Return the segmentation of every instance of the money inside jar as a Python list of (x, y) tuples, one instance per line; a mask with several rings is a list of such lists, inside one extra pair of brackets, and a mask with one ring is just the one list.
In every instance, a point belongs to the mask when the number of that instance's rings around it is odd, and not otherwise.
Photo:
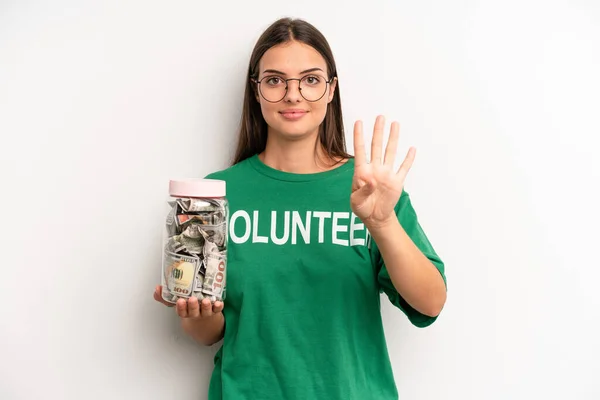
[(227, 246), (227, 228), (228, 206), (224, 191), (224, 182), (207, 180), (188, 180), (184, 181), (171, 181), (170, 190), (173, 200), (168, 202), (170, 210), (166, 219), (162, 274), (163, 299), (174, 304), (180, 298), (196, 297), (200, 299), (209, 298), (211, 302), (224, 300), (226, 284)]

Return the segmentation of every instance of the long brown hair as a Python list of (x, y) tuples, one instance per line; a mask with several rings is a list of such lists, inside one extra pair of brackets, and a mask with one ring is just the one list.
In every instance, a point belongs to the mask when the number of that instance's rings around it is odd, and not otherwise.
[[(319, 52), (326, 61), (329, 78), (337, 78), (337, 69), (331, 49), (326, 39), (321, 32), (309, 23), (301, 19), (281, 18), (268, 27), (258, 39), (251, 55), (247, 74), (242, 113), (237, 147), (233, 162), (234, 165), (265, 150), (267, 139), (267, 124), (262, 115), (260, 105), (256, 99), (256, 89), (251, 79), (258, 77), (258, 64), (265, 52), (274, 46), (294, 40), (310, 46)], [(338, 80), (332, 101), (328, 104), (325, 118), (319, 129), (319, 141), (328, 157), (332, 159), (340, 159), (351, 158), (346, 149), (340, 94), (339, 82)]]

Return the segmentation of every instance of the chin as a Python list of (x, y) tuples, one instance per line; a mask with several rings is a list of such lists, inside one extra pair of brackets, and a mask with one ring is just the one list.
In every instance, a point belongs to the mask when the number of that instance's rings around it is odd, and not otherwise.
[(297, 139), (306, 137), (317, 130), (318, 130), (318, 126), (313, 126), (313, 124), (307, 124), (303, 121), (281, 121), (274, 126), (274, 127), (277, 132), (284, 137), (289, 138), (297, 138)]

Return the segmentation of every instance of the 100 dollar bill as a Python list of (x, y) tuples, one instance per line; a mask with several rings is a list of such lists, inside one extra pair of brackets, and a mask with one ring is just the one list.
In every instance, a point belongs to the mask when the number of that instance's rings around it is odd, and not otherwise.
[[(200, 260), (198, 257), (178, 254), (165, 250), (163, 264), (163, 277), (167, 292), (176, 297), (188, 298), (193, 294), (197, 281), (197, 277), (200, 267)], [(176, 299), (171, 298), (170, 301), (176, 301)]]
[(202, 292), (213, 301), (217, 300), (222, 301), (224, 298), (224, 293), (226, 282), (226, 255), (219, 253), (210, 253), (205, 255), (204, 262), (206, 268), (205, 273)]

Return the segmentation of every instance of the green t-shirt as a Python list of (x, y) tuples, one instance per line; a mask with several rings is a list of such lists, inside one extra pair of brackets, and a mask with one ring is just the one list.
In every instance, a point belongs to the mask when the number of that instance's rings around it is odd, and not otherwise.
[[(351, 184), (354, 171), (354, 159), (332, 170), (311, 174), (286, 173), (269, 167), (254, 156), (224, 170), (210, 174), (207, 178), (226, 180), (230, 210), (225, 307), (225, 332), (222, 347), (218, 350), (209, 389), (209, 400), (334, 400), (397, 399), (397, 392), (385, 339), (380, 308), (380, 293), (385, 293), (391, 302), (403, 312), (415, 326), (426, 327), (437, 319), (419, 313), (404, 301), (394, 288), (376, 245), (361, 222), (352, 212), (350, 205)], [(445, 282), (444, 266), (420, 226), (407, 193), (403, 192), (396, 209), (399, 220), (410, 237), (439, 270)]]

